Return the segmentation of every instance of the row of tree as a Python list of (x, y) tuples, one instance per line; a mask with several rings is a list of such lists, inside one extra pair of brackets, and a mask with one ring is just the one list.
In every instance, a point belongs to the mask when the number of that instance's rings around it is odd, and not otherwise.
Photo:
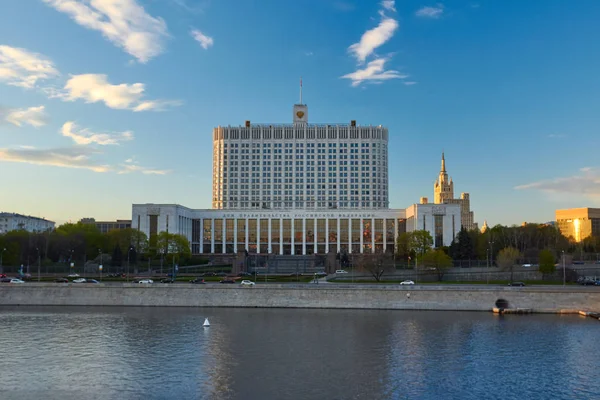
[(92, 224), (79, 223), (67, 223), (59, 226), (54, 230), (42, 233), (32, 233), (22, 230), (11, 231), (0, 236), (0, 257), (3, 265), (35, 265), (39, 262), (43, 264), (70, 263), (83, 264), (92, 260), (118, 267), (126, 264), (135, 265), (142, 261), (155, 260), (161, 258), (167, 263), (175, 262), (183, 264), (191, 257), (190, 243), (185, 236), (171, 233), (163, 232), (149, 239), (143, 232), (133, 229), (113, 230), (107, 233), (102, 233)]

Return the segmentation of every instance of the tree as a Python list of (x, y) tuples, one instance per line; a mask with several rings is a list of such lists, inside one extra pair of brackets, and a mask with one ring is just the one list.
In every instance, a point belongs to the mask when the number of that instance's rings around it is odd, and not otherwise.
[(404, 261), (408, 261), (409, 257), (414, 256), (411, 246), (411, 232), (404, 232), (398, 236), (396, 246), (396, 256), (400, 259)]
[(162, 250), (165, 254), (167, 259), (171, 257), (171, 262), (175, 262), (175, 260), (182, 260), (191, 256), (191, 250), (189, 242), (185, 236), (178, 234), (173, 234), (166, 232), (162, 232), (157, 235), (157, 244), (156, 244), (159, 254)]
[(442, 250), (438, 249), (434, 250), (431, 250), (424, 254), (421, 259), (423, 266), (432, 270), (437, 274), (439, 282), (441, 281), (445, 273), (452, 267), (453, 263), (451, 258)]
[(414, 250), (417, 256), (422, 256), (429, 251), (432, 247), (433, 243), (433, 239), (429, 232), (425, 230), (417, 230), (410, 233), (409, 240), (409, 245), (411, 250)]
[(114, 249), (113, 252), (111, 260), (111, 266), (120, 268), (122, 265), (122, 252), (120, 246), (117, 244)]
[(506, 271), (510, 271), (511, 275), (510, 281), (513, 282), (514, 266), (516, 262), (521, 256), (520, 251), (513, 247), (507, 247), (499, 251), (496, 261), (498, 265), (501, 269)]
[(453, 259), (462, 260), (472, 260), (477, 258), (477, 256), (474, 249), (473, 238), (470, 232), (469, 232), (463, 227), (459, 232), (455, 239), (452, 243), (450, 253)]
[(549, 250), (542, 250), (539, 254), (539, 270), (543, 275), (544, 279), (548, 275), (554, 273), (556, 269), (555, 264), (555, 258), (553, 253)]
[(380, 282), (381, 278), (385, 271), (384, 262), (384, 256), (380, 252), (375, 254), (371, 254), (363, 256), (362, 261), (362, 268), (368, 272), (374, 277), (377, 282)]

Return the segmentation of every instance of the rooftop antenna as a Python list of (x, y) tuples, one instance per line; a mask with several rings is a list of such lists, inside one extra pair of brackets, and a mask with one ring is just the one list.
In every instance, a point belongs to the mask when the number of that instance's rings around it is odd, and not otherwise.
[(302, 77), (300, 77), (300, 103), (298, 104), (303, 104), (302, 101)]

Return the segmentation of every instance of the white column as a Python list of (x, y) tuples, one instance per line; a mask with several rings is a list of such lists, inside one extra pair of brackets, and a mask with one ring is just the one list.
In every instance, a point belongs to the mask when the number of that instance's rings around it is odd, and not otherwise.
[(305, 255), (307, 254), (306, 249), (306, 220), (303, 216), (302, 221), (302, 254)]
[(215, 250), (215, 220), (213, 219), (211, 219), (211, 254), (214, 254)]
[(225, 254), (226, 252), (226, 219), (224, 218), (222, 218), (222, 239), (223, 244), (222, 253)]
[(257, 242), (257, 254), (261, 253), (260, 252), (260, 222), (261, 222), (260, 218), (257, 218), (257, 236), (256, 234)]
[(336, 218), (337, 224), (337, 249), (336, 253), (342, 252), (341, 251), (341, 233), (340, 226), (341, 228), (340, 217)]
[(203, 249), (204, 241), (204, 223), (203, 225), (204, 219), (201, 218), (199, 219), (200, 225), (199, 239), (200, 253), (204, 253), (204, 247)]
[(237, 230), (238, 232), (237, 223), (238, 219), (236, 218), (234, 218), (234, 253), (238, 254), (237, 253), (238, 251), (237, 244)]
[[(318, 220), (319, 219), (315, 218), (313, 220), (313, 230), (314, 234), (313, 253), (317, 254), (318, 245), (317, 247), (318, 242), (317, 233)], [(316, 205), (316, 202), (315, 203)]]
[(387, 247), (387, 240), (386, 236), (387, 232), (387, 219), (385, 218), (383, 218), (383, 251), (385, 254)]
[(352, 252), (352, 218), (348, 218), (348, 230), (349, 228), (348, 237), (348, 253), (351, 254)]
[(271, 218), (269, 218), (267, 219), (268, 223), (268, 253), (271, 254), (272, 252), (272, 231), (271, 222)]
[(281, 218), (280, 217), (279, 222), (280, 230), (279, 228), (280, 236), (279, 240), (280, 244), (279, 249), (280, 255), (281, 255), (285, 254), (283, 252), (283, 219)]
[(243, 250), (249, 250), (249, 221), (247, 217), (245, 220), (245, 249)]
[(294, 218), (291, 218), (291, 255), (294, 255), (295, 253), (295, 222)]
[(326, 224), (325, 225), (325, 253), (328, 254), (329, 252), (329, 220), (327, 217), (325, 220)]
[(363, 220), (364, 219), (360, 218), (360, 252), (362, 255), (363, 251)]
[(372, 249), (372, 253), (375, 253), (375, 220), (373, 217), (371, 220), (371, 233)]

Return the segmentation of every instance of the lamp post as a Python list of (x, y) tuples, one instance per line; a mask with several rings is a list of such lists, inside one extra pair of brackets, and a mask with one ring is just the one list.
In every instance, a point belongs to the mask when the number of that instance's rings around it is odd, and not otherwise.
[(102, 282), (102, 273), (103, 265), (102, 261), (103, 257), (102, 256), (103, 254), (101, 249), (99, 249), (100, 259), (99, 269), (100, 275), (100, 279)]
[(127, 282), (129, 282), (129, 272), (130, 254), (131, 250), (133, 249), (132, 246), (129, 246), (127, 258)]
[(565, 257), (564, 250), (562, 250), (562, 254), (563, 268), (563, 287), (566, 286), (566, 272), (565, 261)]
[(41, 260), (39, 248), (36, 248), (36, 250), (38, 254), (38, 282), (40, 282), (41, 264)]
[(3, 252), (6, 251), (6, 248), (2, 248), (4, 249), (1, 249), (0, 254), (0, 273), (4, 272), (3, 271)]

